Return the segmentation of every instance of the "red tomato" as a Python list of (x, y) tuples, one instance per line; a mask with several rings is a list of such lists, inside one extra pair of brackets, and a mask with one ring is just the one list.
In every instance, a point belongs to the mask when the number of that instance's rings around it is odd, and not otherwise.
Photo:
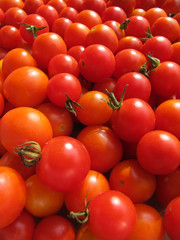
[(158, 7), (155, 7), (151, 8), (147, 9), (147, 10), (144, 15), (144, 16), (148, 21), (150, 25), (151, 27), (152, 25), (155, 21), (157, 19), (160, 17), (167, 17), (167, 14), (162, 8)]
[(180, 197), (176, 197), (178, 198), (175, 198), (169, 203), (165, 209), (165, 211), (163, 217), (163, 221), (165, 230), (170, 238), (172, 240), (178, 240), (180, 235), (180, 231), (179, 226), (180, 222), (180, 218), (179, 214), (177, 214), (180, 210)]
[(49, 61), (48, 68), (48, 72), (50, 78), (56, 74), (61, 73), (69, 73), (75, 76), (76, 77), (78, 77), (79, 73), (79, 65), (77, 61), (71, 56), (68, 55), (70, 54), (59, 54), (52, 57), (53, 58)]
[(34, 141), (39, 143), (41, 147), (50, 139), (52, 138), (52, 128), (50, 123), (46, 116), (42, 113), (36, 109), (29, 107), (18, 107), (13, 109), (12, 109), (5, 113), (1, 119), (0, 125), (1, 133), (1, 141), (4, 146), (9, 152), (14, 154), (15, 147), (20, 144), (23, 144), (28, 141)]
[(68, 18), (69, 19), (73, 22), (77, 22), (76, 21), (78, 14), (77, 10), (75, 8), (71, 7), (68, 7), (68, 6), (64, 8), (60, 11), (59, 16), (60, 17)]
[(136, 223), (136, 211), (134, 205), (128, 196), (118, 191), (110, 190), (102, 193), (98, 195), (90, 202), (89, 209), (90, 214), (89, 217), (90, 228), (95, 235), (101, 239), (108, 240), (116, 239), (117, 240), (125, 240), (130, 235), (134, 228)]
[(180, 65), (180, 42), (174, 42), (176, 43), (172, 44), (172, 55), (170, 60)]
[[(20, 24), (19, 30), (23, 39), (29, 44), (33, 44), (35, 38), (40, 35), (44, 33), (49, 32), (49, 26), (47, 22), (44, 17), (43, 17), (38, 14), (37, 14), (33, 13), (35, 14), (30, 14), (26, 16), (23, 20), (22, 24)], [(30, 25), (29, 28), (29, 30), (27, 30), (28, 26), (24, 25), (24, 23)], [(43, 27), (43, 29), (38, 29), (38, 27)]]
[(23, 67), (18, 68), (12, 72), (8, 75), (4, 82), (3, 89), (4, 95), (9, 102), (16, 107), (21, 107), (25, 106), (30, 107), (34, 107), (40, 104), (44, 101), (47, 96), (47, 88), (49, 79), (45, 73), (39, 69), (35, 67), (27, 66)]
[(120, 0), (122, 1), (116, 0), (108, 0), (107, 5), (108, 6), (116, 6), (120, 7), (124, 10), (128, 17), (130, 15), (132, 11), (135, 7), (136, 3), (136, 0)]
[(102, 0), (84, 0), (82, 6), (83, 9), (85, 10), (89, 9), (94, 11), (98, 13), (100, 16), (101, 14), (104, 10), (106, 7), (106, 1)]
[(31, 14), (35, 13), (38, 7), (42, 6), (44, 5), (44, 1), (42, 0), (35, 0), (37, 1), (31, 0), (25, 0), (24, 3), (24, 9), (28, 15)]
[(22, 48), (16, 48), (11, 50), (5, 55), (4, 59), (3, 57), (2, 68), (2, 73), (4, 78), (5, 78), (14, 70), (21, 67), (25, 66), (29, 66), (36, 67), (37, 65), (36, 61), (28, 51)]
[(125, 33), (123, 29), (121, 29), (121, 26), (119, 22), (113, 20), (109, 20), (109, 21), (104, 22), (104, 24), (112, 28), (116, 34), (116, 35), (118, 39), (119, 40), (125, 36)]
[(80, 81), (76, 77), (71, 74), (67, 73), (58, 73), (60, 74), (56, 74), (49, 80), (47, 88), (47, 95), (50, 101), (57, 106), (66, 108), (67, 95), (73, 101), (77, 102), (79, 99), (81, 95), (82, 89)]
[(93, 44), (85, 48), (80, 57), (79, 62), (80, 72), (85, 78), (86, 79), (91, 82), (101, 82), (105, 81), (105, 79), (111, 76), (114, 71), (115, 65), (115, 59), (113, 54), (110, 50), (109, 48), (100, 44)]
[(58, 34), (52, 32), (48, 32), (38, 36), (34, 41), (32, 47), (32, 54), (34, 58), (35, 58), (37, 62), (39, 67), (47, 70), (50, 59), (56, 55), (61, 54), (65, 54), (67, 53), (67, 49), (66, 45), (64, 41)]
[(108, 190), (110, 190), (109, 183), (105, 176), (97, 171), (91, 170), (90, 170), (83, 182), (77, 187), (72, 191), (68, 193), (65, 193), (65, 205), (68, 211), (70, 212), (72, 211), (77, 212), (84, 211), (85, 209), (85, 199), (87, 203), (89, 201), (90, 201), (99, 194)]
[(135, 207), (137, 215), (137, 219), (135, 227), (133, 231), (127, 239), (128, 240), (145, 240), (143, 239), (150, 240), (154, 239), (159, 240), (164, 240), (165, 234), (162, 217), (158, 211), (153, 207), (149, 205), (145, 204), (135, 204)]
[(54, 21), (51, 28), (52, 32), (56, 33), (63, 38), (64, 38), (64, 33), (67, 27), (71, 25), (72, 21), (70, 19), (66, 18), (62, 18), (64, 17), (60, 18), (59, 18)]
[(27, 15), (27, 13), (22, 9), (18, 7), (12, 7), (10, 8), (5, 12), (4, 17), (3, 23), (6, 25), (10, 25), (15, 27), (18, 28), (20, 27), (19, 22), (23, 22), (24, 19)]
[(100, 92), (106, 93), (106, 89), (110, 92), (114, 92), (115, 87), (116, 83), (116, 80), (113, 78), (107, 78), (106, 81), (98, 83), (95, 83), (93, 86), (93, 90), (98, 91), (102, 91)]
[(57, 215), (53, 215), (43, 218), (37, 225), (34, 234), (33, 239), (36, 240), (48, 240), (52, 239), (71, 240), (75, 240), (75, 230), (72, 224), (67, 218)]
[(180, 191), (179, 187), (180, 181), (180, 168), (177, 168), (176, 170), (169, 174), (161, 175), (157, 176), (157, 183), (156, 192), (156, 196), (161, 205), (165, 207), (175, 198), (180, 196)]
[(142, 41), (138, 38), (131, 36), (126, 36), (122, 38), (121, 38), (118, 43), (118, 48), (117, 52), (118, 52), (124, 49), (134, 49), (140, 51), (141, 51), (143, 45)]
[[(37, 165), (37, 175), (41, 182), (47, 186), (55, 190), (55, 191), (59, 191), (66, 192), (71, 191), (83, 181), (88, 173), (90, 169), (90, 159), (89, 154), (87, 150), (83, 144), (78, 140), (74, 138), (67, 136), (60, 136), (52, 138), (49, 142), (48, 140), (47, 144), (42, 148), (41, 158)], [(61, 161), (58, 160), (61, 159)]]
[(57, 11), (58, 13), (59, 14), (63, 8), (67, 7), (66, 1), (62, 0), (49, 0), (47, 3), (47, 5), (53, 6)]
[(143, 9), (147, 11), (147, 10), (152, 8), (156, 6), (156, 0), (136, 0), (136, 3), (135, 8), (138, 8)]
[(117, 50), (118, 44), (118, 39), (115, 32), (114, 32), (112, 28), (104, 24), (97, 24), (99, 25), (95, 25), (94, 27), (90, 29), (89, 33), (87, 34), (86, 41), (86, 45), (89, 46), (93, 44), (100, 44), (105, 46), (111, 50), (114, 54)]
[(11, 168), (2, 166), (0, 168), (0, 183), (1, 181), (0, 190), (1, 199), (0, 213), (1, 217), (0, 222), (0, 229), (6, 227), (10, 224), (19, 216), (25, 205), (26, 197), (26, 188), (25, 183), (23, 179), (19, 173), (15, 170)]
[(90, 240), (101, 240), (101, 239), (96, 237), (92, 232), (90, 228), (90, 226), (89, 222), (87, 222), (81, 225), (80, 226), (78, 229), (76, 236), (76, 240), (85, 240), (83, 239)]
[(79, 60), (82, 53), (85, 49), (86, 48), (80, 45), (76, 45), (78, 46), (74, 46), (68, 49), (67, 54), (71, 56), (75, 59), (76, 59), (76, 60), (79, 64)]
[(129, 142), (138, 142), (143, 136), (145, 134), (154, 129), (155, 125), (155, 116), (154, 112), (150, 106), (147, 102), (141, 99), (137, 98), (131, 98), (124, 100), (121, 107), (113, 112), (112, 117), (112, 128), (114, 132), (118, 135), (118, 137), (124, 141)]
[(146, 11), (144, 9), (140, 8), (137, 8), (133, 9), (130, 15), (131, 16), (137, 16), (137, 15), (145, 17), (144, 16), (144, 15)]
[(106, 123), (111, 119), (112, 114), (112, 110), (105, 101), (108, 101), (109, 103), (109, 100), (106, 94), (99, 91), (89, 91), (82, 95), (78, 101), (78, 104), (83, 108), (77, 107), (76, 110), (78, 121), (85, 125), (105, 124)]
[(115, 78), (118, 78), (124, 74), (130, 72), (137, 72), (139, 71), (141, 66), (146, 63), (147, 60), (145, 56), (140, 51), (133, 49), (125, 49), (123, 50), (118, 52), (115, 56), (115, 69), (113, 74)]
[(5, 0), (1, 0), (0, 3), (0, 8), (5, 12), (12, 7), (17, 7), (23, 9), (24, 5), (24, 2), (21, 0), (7, 0), (9, 1)]
[(101, 172), (106, 172), (110, 170), (113, 167), (122, 159), (123, 151), (122, 144), (120, 140), (119, 139), (109, 127), (101, 125), (92, 125), (94, 126), (89, 126), (82, 129), (79, 133), (77, 137), (78, 140), (82, 142), (88, 151), (91, 159), (91, 169)]
[(47, 117), (51, 124), (53, 132), (53, 136), (60, 136), (62, 135), (67, 136), (71, 135), (71, 134), (73, 130), (73, 120), (72, 116), (70, 112), (64, 108), (60, 108), (56, 106), (51, 103), (47, 102), (48, 103), (44, 102), (36, 108), (40, 111)]
[(140, 164), (143, 168), (149, 172), (157, 175), (161, 175), (168, 174), (172, 172), (178, 168), (180, 160), (180, 144), (178, 139), (172, 134), (166, 131), (160, 130), (155, 130), (147, 133), (141, 138), (137, 146), (137, 158)]
[(123, 8), (116, 6), (110, 6), (108, 7), (102, 12), (101, 17), (103, 22), (110, 21), (108, 20), (113, 20), (118, 22), (120, 24), (126, 20), (127, 16), (124, 10), (123, 9)]
[(20, 214), (12, 223), (5, 227), (0, 229), (0, 239), (3, 240), (7, 240), (11, 239), (16, 240), (32, 240), (33, 234), (35, 227), (35, 220), (32, 215), (25, 210), (23, 210)]
[(78, 13), (80, 14), (77, 15), (76, 22), (77, 22), (81, 23), (85, 25), (89, 28), (91, 28), (98, 24), (101, 24), (102, 22), (102, 20), (99, 14), (96, 12), (92, 10), (86, 9), (88, 10), (84, 10)]
[(135, 203), (142, 203), (148, 200), (152, 197), (155, 192), (156, 188), (156, 177), (152, 174), (148, 172), (141, 167), (136, 159), (128, 159), (119, 163), (111, 170), (109, 178), (110, 187), (111, 189), (119, 191), (125, 194)]
[(124, 100), (128, 98), (133, 98), (131, 97), (139, 98), (145, 101), (148, 101), (149, 98), (151, 93), (151, 84), (148, 78), (142, 74), (137, 72), (131, 72), (123, 74), (117, 81), (114, 90), (115, 97), (116, 97), (119, 102), (123, 92), (123, 91), (126, 85), (128, 85), (124, 96)]
[(83, 10), (83, 5), (82, 7), (84, 0), (66, 0), (67, 7), (68, 6), (70, 6), (74, 8), (79, 12)]

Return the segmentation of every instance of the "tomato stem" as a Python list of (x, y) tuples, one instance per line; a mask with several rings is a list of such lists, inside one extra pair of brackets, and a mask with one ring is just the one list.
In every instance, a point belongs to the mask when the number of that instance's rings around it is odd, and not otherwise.
[(38, 37), (37, 36), (37, 31), (41, 30), (47, 27), (45, 26), (39, 27), (25, 23), (19, 23), (17, 24), (25, 25), (26, 26), (26, 30), (31, 33), (32, 33), (34, 38)]
[(155, 68), (159, 66), (160, 62), (160, 60), (158, 58), (154, 57), (153, 57), (152, 53), (149, 53), (147, 56), (153, 68), (154, 67)]
[(19, 145), (18, 146), (13, 149), (15, 149), (14, 153), (16, 153), (19, 157), (20, 155), (21, 160), (26, 167), (31, 167), (35, 165), (40, 159), (41, 155), (41, 149), (40, 145), (36, 142), (32, 141), (28, 141), (23, 144)]
[(146, 36), (148, 37), (144, 38), (140, 38), (140, 40), (145, 41), (146, 41), (151, 38), (153, 37), (153, 36), (149, 27), (148, 28), (148, 32), (146, 32)]
[(67, 98), (66, 103), (65, 101), (65, 106), (68, 111), (72, 113), (76, 116), (77, 116), (76, 111), (73, 105), (74, 104), (79, 107), (83, 110), (83, 107), (82, 109), (81, 105), (74, 101), (70, 99), (67, 93), (65, 93)]
[(127, 19), (125, 21), (120, 24), (120, 28), (121, 30), (125, 30), (127, 27), (130, 21), (131, 20)]

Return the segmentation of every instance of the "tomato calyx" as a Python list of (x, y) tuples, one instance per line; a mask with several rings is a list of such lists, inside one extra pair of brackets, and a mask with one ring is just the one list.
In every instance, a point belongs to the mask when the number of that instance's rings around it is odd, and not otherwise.
[[(159, 66), (160, 62), (160, 60), (158, 58), (154, 57), (153, 57), (152, 53), (148, 53), (150, 54), (147, 54), (148, 60), (140, 67), (139, 72), (148, 78), (150, 73), (153, 71), (155, 71), (155, 68)], [(147, 66), (149, 62), (153, 68), (154, 69), (149, 70)]]
[(19, 157), (20, 155), (21, 160), (26, 167), (31, 167), (35, 165), (40, 159), (41, 155), (41, 149), (40, 145), (36, 142), (32, 141), (28, 141), (23, 144), (21, 144), (14, 148), (15, 149), (14, 153), (16, 153)]
[(128, 20), (127, 18), (125, 21), (120, 24), (120, 28), (121, 30), (125, 30), (130, 22), (129, 18)]
[(85, 201), (85, 209), (84, 211), (76, 212), (71, 211), (68, 216), (69, 217), (76, 220), (78, 223), (83, 224), (87, 222), (89, 218), (89, 211), (88, 207), (91, 201), (92, 200), (87, 201), (87, 196), (86, 194)]
[(24, 25), (26, 26), (26, 30), (31, 33), (32, 33), (34, 38), (38, 37), (37, 36), (37, 31), (41, 30), (47, 27), (45, 26), (39, 27), (25, 23), (19, 23), (17, 24)]
[(72, 113), (76, 116), (77, 116), (76, 111), (73, 105), (73, 104), (79, 107), (83, 110), (82, 106), (75, 101), (71, 100), (67, 93), (65, 93), (67, 98), (67, 100), (65, 102), (65, 106), (68, 111)]
[(111, 109), (115, 110), (119, 110), (123, 104), (123, 101), (126, 89), (128, 85), (127, 83), (123, 90), (120, 100), (121, 101), (117, 101), (117, 100), (113, 92), (109, 92), (106, 88), (106, 92), (108, 96), (109, 102), (103, 99), (109, 106)]
[(149, 39), (153, 37), (153, 36), (149, 27), (148, 28), (148, 32), (146, 32), (146, 36), (148, 37), (144, 38), (138, 38), (143, 41), (147, 41)]

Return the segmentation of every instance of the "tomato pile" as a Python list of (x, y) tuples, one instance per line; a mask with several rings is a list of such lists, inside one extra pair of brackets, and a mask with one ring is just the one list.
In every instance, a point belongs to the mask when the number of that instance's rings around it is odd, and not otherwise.
[(0, 240), (163, 240), (167, 239), (180, 240), (180, 64), (180, 2), (175, 0), (0, 0)]

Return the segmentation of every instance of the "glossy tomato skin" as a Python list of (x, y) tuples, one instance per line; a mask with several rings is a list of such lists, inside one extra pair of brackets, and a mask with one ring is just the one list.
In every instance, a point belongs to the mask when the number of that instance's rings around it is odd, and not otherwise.
[(32, 55), (35, 59), (36, 60), (39, 67), (40, 68), (47, 70), (49, 61), (51, 60), (51, 58), (58, 54), (65, 54), (67, 53), (67, 49), (66, 45), (64, 41), (58, 34), (52, 32), (48, 32), (38, 36), (34, 41), (32, 47)]
[(8, 1), (4, 0), (1, 0), (0, 4), (0, 8), (5, 12), (6, 11), (12, 7), (18, 7), (22, 9), (23, 9), (24, 5), (24, 2), (21, 0), (12, 0)]
[(170, 238), (172, 240), (178, 240), (180, 235), (180, 230), (178, 226), (179, 226), (180, 221), (180, 217), (178, 213), (180, 209), (180, 197), (176, 197), (169, 203), (165, 209), (164, 215), (163, 217), (163, 221), (165, 229), (165, 230)]
[(115, 59), (113, 53), (106, 47), (100, 44), (94, 44), (85, 48), (85, 49), (82, 53), (79, 60), (80, 73), (89, 81), (94, 82), (102, 82), (107, 78), (111, 76), (114, 70), (115, 66)]
[(111, 20), (113, 20), (119, 22), (120, 24), (126, 20), (127, 16), (124, 10), (123, 9), (123, 8), (116, 6), (110, 6), (106, 8), (101, 15), (102, 21), (105, 22)]
[(83, 144), (78, 140), (68, 136), (59, 136), (53, 138), (43, 147), (42, 152), (41, 160), (37, 165), (37, 175), (40, 180), (43, 183), (54, 190), (67, 192), (72, 190), (79, 184), (83, 181), (87, 174), (90, 169), (90, 159), (89, 154), (87, 150)]
[(110, 190), (100, 194), (93, 199), (90, 203), (89, 208), (90, 213), (89, 218), (90, 227), (92, 231), (95, 235), (101, 239), (108, 240), (112, 239), (121, 240), (125, 240), (130, 235), (132, 231), (135, 226), (136, 220), (136, 211), (134, 205), (130, 199), (124, 194), (118, 191)]
[(146, 237), (146, 239), (149, 240), (155, 239), (160, 240), (164, 240), (165, 234), (165, 230), (164, 228), (162, 216), (160, 214), (155, 208), (149, 205), (145, 204), (141, 203), (143, 204), (136, 204), (134, 205), (136, 210), (137, 215), (137, 219), (135, 227), (133, 231), (129, 237), (128, 236), (127, 240), (144, 240), (145, 235)]
[(148, 21), (151, 27), (152, 25), (156, 19), (158, 19), (160, 17), (167, 17), (167, 14), (164, 9), (163, 9), (159, 7), (154, 7), (149, 9), (145, 12), (144, 16)]
[(124, 36), (124, 37), (120, 39), (118, 43), (118, 47), (117, 52), (121, 51), (119, 50), (128, 49), (134, 49), (140, 51), (141, 51), (143, 45), (142, 41), (138, 38), (131, 36)]
[(180, 144), (178, 139), (172, 134), (166, 131), (160, 130), (154, 130), (147, 133), (142, 137), (138, 143), (137, 148), (137, 158), (141, 166), (145, 169), (151, 173), (158, 175), (168, 174), (172, 172), (178, 168), (180, 160)]
[(92, 232), (90, 228), (90, 226), (89, 222), (86, 222), (86, 223), (82, 225), (78, 228), (76, 236), (76, 240), (85, 240), (83, 239), (90, 240), (100, 240), (100, 238), (96, 237)]
[(51, 125), (49, 121), (45, 115), (39, 111), (33, 108), (29, 107), (19, 107), (12, 109), (5, 113), (1, 119), (0, 130), (1, 128), (1, 141), (7, 151), (14, 154), (14, 148), (18, 146), (16, 145), (23, 144), (27, 141), (35, 141), (39, 143), (41, 147), (50, 139), (52, 138), (52, 129)]
[(62, 17), (63, 18), (59, 18), (54, 21), (52, 25), (52, 29), (51, 27), (52, 32), (56, 33), (63, 38), (64, 38), (64, 33), (67, 27), (71, 25), (72, 21), (70, 19)]
[(119, 162), (122, 158), (123, 150), (121, 141), (119, 139), (109, 127), (101, 125), (92, 125), (94, 126), (90, 126), (86, 127), (80, 131), (77, 137), (77, 139), (83, 143), (88, 151), (91, 159), (91, 169), (93, 169), (100, 172), (107, 172)]
[(99, 24), (103, 23), (102, 22), (101, 16), (96, 12), (92, 10), (86, 9), (87, 10), (82, 10), (82, 11), (78, 13), (76, 20), (76, 21), (81, 23), (85, 25), (90, 29), (96, 25)]
[(90, 170), (83, 182), (77, 187), (72, 191), (68, 193), (65, 193), (65, 198), (64, 202), (66, 207), (69, 212), (72, 211), (77, 212), (84, 211), (85, 209), (85, 198), (87, 202), (92, 200), (95, 197), (102, 192), (104, 192), (111, 189), (110, 188), (109, 183), (105, 176), (101, 173), (97, 171), (91, 170)]
[(119, 110), (115, 110), (112, 115), (112, 127), (113, 131), (117, 134), (120, 139), (127, 142), (138, 142), (143, 135), (150, 131), (154, 129), (155, 125), (155, 116), (154, 112), (148, 103), (141, 99), (135, 98), (130, 98), (125, 100), (124, 100), (122, 105)]
[[(13, 222), (19, 215), (23, 209), (25, 205), (26, 199), (26, 189), (25, 182), (19, 173), (15, 170), (9, 167), (0, 166), (0, 178), (1, 182), (0, 191), (1, 199), (5, 199), (1, 202), (0, 211), (1, 216), (0, 224), (0, 228), (3, 228), (7, 226)], [(12, 210), (12, 205), (14, 206)]]
[(23, 21), (24, 19), (27, 15), (26, 11), (18, 7), (12, 7), (10, 8), (5, 12), (4, 17), (3, 23), (6, 25), (9, 25), (14, 26), (18, 28), (21, 26), (18, 23)]
[(64, 217), (57, 215), (52, 215), (42, 219), (38, 224), (35, 230), (34, 235), (34, 240), (47, 240), (52, 239), (71, 240), (75, 240), (75, 230), (72, 224), (69, 220)]
[(172, 52), (171, 61), (178, 63), (180, 66), (180, 42), (178, 42), (180, 41), (176, 42), (173, 44), (172, 45)]
[(148, 172), (141, 167), (136, 159), (125, 159), (125, 160), (119, 163), (111, 170), (109, 178), (109, 181), (111, 189), (119, 191), (125, 194), (135, 203), (142, 203), (148, 200), (152, 197), (155, 192), (156, 188), (156, 177), (152, 174)]
[(107, 6), (117, 6), (123, 8), (121, 9), (125, 9), (124, 10), (127, 15), (128, 16), (129, 16), (134, 8), (135, 8), (136, 2), (135, 0), (120, 0), (122, 1), (116, 0), (110, 0), (107, 2)]

